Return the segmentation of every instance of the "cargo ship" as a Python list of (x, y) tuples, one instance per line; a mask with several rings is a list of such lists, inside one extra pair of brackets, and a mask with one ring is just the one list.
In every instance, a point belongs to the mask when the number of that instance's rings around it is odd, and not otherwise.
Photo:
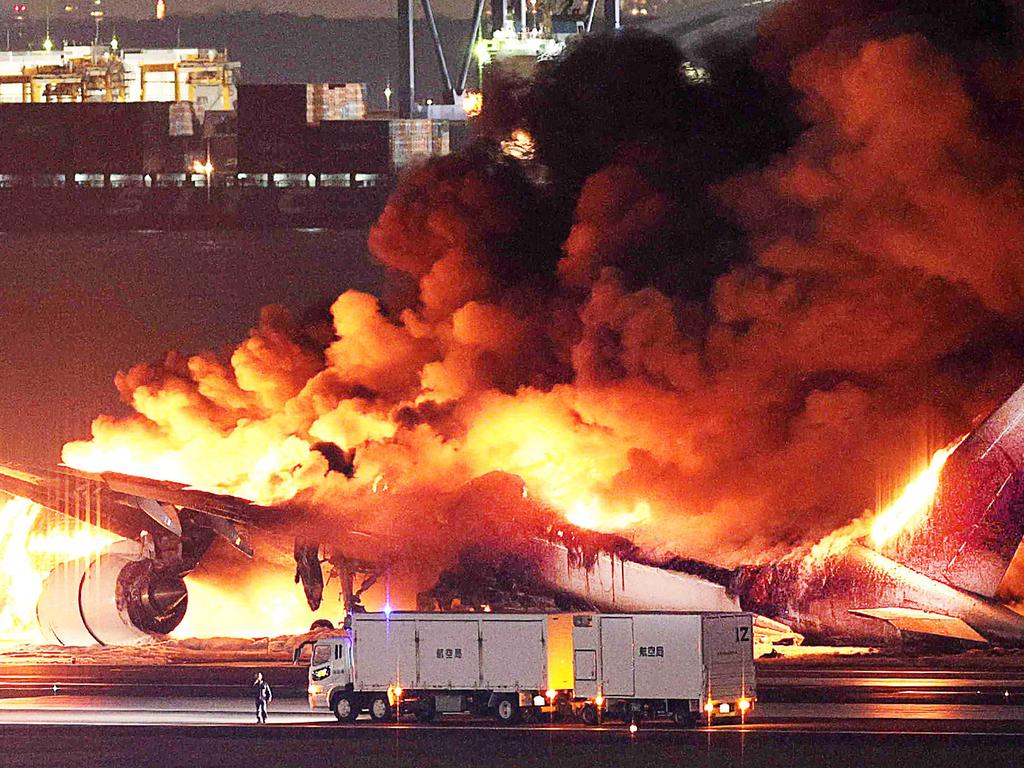
[(468, 138), (465, 120), (405, 119), (367, 109), (365, 85), (354, 83), (243, 84), (239, 66), (222, 51), (189, 48), (122, 50), (108, 44), (0, 53), (0, 230), (43, 229), (188, 229), (216, 227), (366, 227), (377, 217), (403, 168), (447, 152)]

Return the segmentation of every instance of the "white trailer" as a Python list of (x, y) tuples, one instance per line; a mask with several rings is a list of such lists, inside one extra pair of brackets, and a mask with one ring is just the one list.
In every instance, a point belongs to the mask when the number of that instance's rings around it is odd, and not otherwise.
[(705, 715), (709, 723), (718, 717), (746, 716), (756, 698), (752, 617), (748, 612), (707, 613), (577, 614), (573, 616), (574, 688), (576, 706), (584, 722), (597, 723), (603, 712), (632, 722), (643, 717), (669, 716), (679, 724), (692, 724)]
[(573, 686), (572, 615), (396, 613), (353, 614), (347, 629), (338, 636), (319, 640), (313, 646), (309, 677), (309, 700), (311, 708), (330, 708), (341, 722), (353, 722), (365, 709), (375, 721), (390, 720), (396, 712), (412, 713), (425, 722), (442, 712), (493, 713), (500, 721), (511, 722), (570, 704)]

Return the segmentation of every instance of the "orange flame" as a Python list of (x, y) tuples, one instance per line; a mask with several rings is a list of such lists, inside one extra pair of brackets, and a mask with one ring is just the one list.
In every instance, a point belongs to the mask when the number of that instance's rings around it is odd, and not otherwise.
[(468, 117), (476, 117), (481, 113), (483, 105), (483, 97), (482, 93), (473, 91), (466, 91), (462, 97), (462, 106), (464, 111)]
[(38, 529), (43, 508), (23, 498), (14, 498), (0, 505), (0, 640), (19, 642), (38, 642), (42, 641), (36, 622), (35, 609), (45, 577), (53, 567), (59, 563), (78, 558), (89, 558), (117, 539), (114, 535), (106, 531), (69, 518), (45, 531)]
[(893, 502), (880, 511), (870, 510), (850, 523), (828, 534), (814, 545), (805, 559), (805, 563), (810, 565), (840, 552), (856, 540), (867, 538), (868, 542), (876, 547), (882, 546), (896, 538), (900, 533), (920, 524), (924, 520), (934, 501), (942, 470), (950, 456), (969, 435), (966, 434), (934, 452), (927, 466), (907, 484)]
[(891, 541), (903, 531), (914, 527), (920, 523), (930, 509), (937, 491), (942, 470), (948, 458), (965, 439), (965, 435), (949, 445), (934, 452), (927, 468), (908, 484), (897, 499), (873, 519), (870, 532), (870, 542), (876, 546), (881, 546)]
[(325, 591), (323, 604), (315, 614), (310, 611), (301, 589), (297, 589), (290, 571), (284, 569), (262, 568), (259, 574), (240, 583), (223, 584), (198, 574), (186, 577), (188, 592), (188, 609), (182, 622), (170, 635), (175, 638), (240, 637), (254, 638), (298, 634), (308, 630), (312, 622), (318, 619), (327, 619), (337, 624), (344, 614), (342, 603), (338, 596)]

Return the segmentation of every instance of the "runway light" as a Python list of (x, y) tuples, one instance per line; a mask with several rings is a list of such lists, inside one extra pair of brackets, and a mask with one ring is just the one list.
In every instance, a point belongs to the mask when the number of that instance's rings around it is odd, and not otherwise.
[(745, 712), (750, 709), (751, 705), (751, 700), (744, 698), (742, 698), (737, 702), (738, 708), (741, 712)]
[(630, 723), (629, 728), (629, 732), (632, 736), (632, 734), (636, 734), (638, 730), (638, 727), (636, 723)]

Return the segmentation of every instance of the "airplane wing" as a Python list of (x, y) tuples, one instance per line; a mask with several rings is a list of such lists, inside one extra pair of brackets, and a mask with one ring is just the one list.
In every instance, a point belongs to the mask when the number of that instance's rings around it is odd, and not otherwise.
[(850, 612), (856, 615), (885, 621), (900, 631), (939, 636), (954, 639), (986, 643), (986, 639), (960, 618), (916, 609), (893, 607), (868, 609), (851, 609)]
[(209, 529), (229, 542), (234, 547), (251, 558), (253, 553), (244, 526), (276, 528), (286, 515), (282, 510), (259, 505), (234, 496), (198, 490), (183, 484), (111, 472), (91, 473), (67, 467), (46, 470), (0, 463), (0, 492), (26, 498), (46, 508), (93, 524), (127, 538), (134, 538), (155, 523), (163, 530), (177, 537), (185, 535), (190, 524)]

